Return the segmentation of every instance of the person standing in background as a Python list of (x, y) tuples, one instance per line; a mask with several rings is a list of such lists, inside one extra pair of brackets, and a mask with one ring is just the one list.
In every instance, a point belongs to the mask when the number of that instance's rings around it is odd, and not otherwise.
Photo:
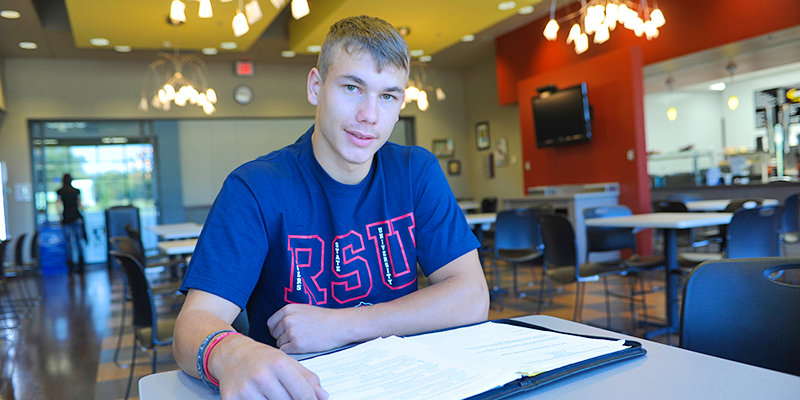
[(82, 273), (85, 268), (82, 242), (85, 238), (84, 223), (80, 210), (82, 208), (80, 194), (80, 190), (72, 186), (72, 176), (68, 173), (63, 175), (62, 182), (62, 188), (57, 191), (61, 212), (62, 218), (61, 222), (67, 244), (67, 262), (70, 272)]

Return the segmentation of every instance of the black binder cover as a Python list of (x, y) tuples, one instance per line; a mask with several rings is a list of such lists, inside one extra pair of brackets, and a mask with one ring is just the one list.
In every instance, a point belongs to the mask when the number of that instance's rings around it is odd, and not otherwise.
[[(625, 345), (631, 347), (612, 353), (592, 358), (581, 362), (568, 365), (529, 377), (523, 377), (499, 387), (468, 398), (467, 400), (492, 400), (501, 399), (519, 393), (532, 390), (551, 382), (577, 373), (622, 360), (645, 355), (646, 351), (639, 342), (626, 340)], [(596, 339), (602, 339), (615, 341), (619, 339), (586, 335), (579, 335), (571, 333), (557, 331), (547, 328), (515, 320), (504, 319), (487, 322), (501, 323), (541, 330)]]

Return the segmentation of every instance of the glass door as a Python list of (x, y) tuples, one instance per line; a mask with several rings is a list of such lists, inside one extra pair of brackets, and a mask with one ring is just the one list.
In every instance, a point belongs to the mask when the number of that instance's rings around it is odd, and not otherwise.
[(148, 123), (134, 122), (31, 122), (34, 168), (35, 203), (38, 225), (48, 222), (58, 223), (60, 218), (56, 191), (62, 187), (62, 176), (67, 172), (73, 177), (73, 186), (81, 191), (82, 212), (85, 223), (87, 243), (85, 257), (87, 263), (105, 262), (107, 258), (107, 237), (105, 229), (105, 209), (120, 205), (132, 205), (139, 208), (141, 226), (146, 248), (155, 245), (155, 238), (146, 234), (144, 227), (156, 224), (157, 216), (154, 159), (154, 147), (148, 134)]

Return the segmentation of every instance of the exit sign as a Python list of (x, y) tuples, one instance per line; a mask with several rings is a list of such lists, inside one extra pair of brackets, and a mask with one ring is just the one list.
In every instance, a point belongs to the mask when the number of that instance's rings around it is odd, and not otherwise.
[(254, 74), (253, 61), (235, 61), (235, 72), (237, 76), (253, 76)]

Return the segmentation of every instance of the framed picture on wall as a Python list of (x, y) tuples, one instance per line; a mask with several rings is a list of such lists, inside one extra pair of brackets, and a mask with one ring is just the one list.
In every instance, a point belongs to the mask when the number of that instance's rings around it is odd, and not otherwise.
[(485, 121), (476, 124), (475, 128), (477, 149), (480, 150), (488, 149), (490, 146), (490, 142), (489, 125), (487, 121)]
[(434, 139), (433, 142), (433, 152), (437, 157), (442, 158), (454, 157), (454, 139)]
[(508, 147), (506, 138), (501, 138), (494, 141), (494, 159), (495, 165), (499, 167), (506, 166), (508, 163)]
[(448, 173), (451, 175), (460, 175), (461, 165), (459, 160), (450, 160), (448, 163)]

